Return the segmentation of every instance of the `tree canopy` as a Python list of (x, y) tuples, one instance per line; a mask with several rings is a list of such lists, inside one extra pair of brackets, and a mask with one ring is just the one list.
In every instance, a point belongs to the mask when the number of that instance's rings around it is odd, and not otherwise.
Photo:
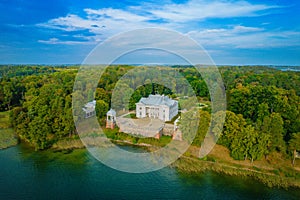
[[(76, 134), (72, 110), (72, 95), (81, 95), (83, 99), (96, 99), (96, 112), (99, 119), (104, 119), (106, 113), (111, 106), (111, 99), (119, 109), (123, 109), (124, 105), (128, 105), (127, 109), (133, 110), (141, 97), (146, 97), (150, 94), (165, 94), (174, 98), (188, 96), (194, 93), (198, 99), (209, 100), (210, 96), (207, 85), (201, 75), (195, 68), (188, 66), (161, 67), (151, 70), (140, 67), (132, 73), (133, 66), (115, 65), (106, 69), (99, 80), (94, 92), (93, 86), (84, 79), (79, 80), (78, 91), (88, 91), (84, 93), (73, 92), (73, 86), (78, 68), (73, 66), (0, 66), (0, 111), (11, 110), (11, 120), (17, 134), (23, 139), (29, 142), (37, 149), (46, 149), (59, 139)], [(227, 147), (230, 151), (233, 158), (255, 160), (276, 151), (287, 154), (290, 150), (298, 149), (300, 124), (300, 72), (284, 72), (266, 67), (252, 67), (219, 67), (225, 85), (228, 103), (228, 110), (226, 114), (226, 120), (218, 143)], [(199, 128), (192, 144), (200, 146), (206, 133), (209, 129), (211, 114), (204, 109), (199, 111), (200, 123), (192, 125)], [(194, 103), (182, 100), (179, 106), (188, 105), (193, 108)], [(74, 113), (75, 121), (81, 117), (82, 113)], [(120, 91), (114, 93), (118, 85), (122, 86)], [(181, 87), (186, 83), (190, 84), (190, 88)], [(190, 126), (184, 127), (188, 135)], [(96, 77), (95, 73), (87, 76)], [(83, 104), (74, 106), (80, 106), (88, 102), (79, 102)]]

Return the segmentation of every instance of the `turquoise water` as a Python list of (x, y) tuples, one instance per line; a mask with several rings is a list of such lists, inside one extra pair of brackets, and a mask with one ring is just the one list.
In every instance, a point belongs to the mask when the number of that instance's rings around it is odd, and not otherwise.
[(227, 176), (211, 173), (207, 173), (196, 176), (188, 176), (181, 174), (170, 168), (165, 168), (156, 172), (144, 174), (130, 174), (116, 171), (105, 166), (96, 160), (85, 150), (76, 150), (72, 152), (55, 152), (51, 151), (35, 152), (31, 149), (22, 145), (0, 151), (0, 200), (13, 199), (281, 199), (300, 199), (300, 190), (291, 189), (287, 190), (275, 188), (269, 188), (251, 179)]

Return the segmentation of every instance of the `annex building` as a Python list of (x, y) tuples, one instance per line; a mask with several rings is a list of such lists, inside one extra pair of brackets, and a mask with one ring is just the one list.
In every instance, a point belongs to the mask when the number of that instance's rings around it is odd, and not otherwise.
[(83, 110), (85, 114), (85, 118), (89, 118), (95, 116), (96, 114), (95, 110), (96, 106), (96, 101), (94, 100), (90, 102), (89, 102), (86, 104), (85, 104), (84, 108), (81, 109)]
[(141, 98), (139, 102), (137, 103), (136, 104), (136, 117), (139, 118), (145, 118), (149, 117), (150, 118), (159, 119), (163, 121), (171, 121), (173, 117), (175, 117), (178, 113), (178, 101), (172, 99), (167, 96), (161, 95), (149, 95), (149, 97), (145, 98)]

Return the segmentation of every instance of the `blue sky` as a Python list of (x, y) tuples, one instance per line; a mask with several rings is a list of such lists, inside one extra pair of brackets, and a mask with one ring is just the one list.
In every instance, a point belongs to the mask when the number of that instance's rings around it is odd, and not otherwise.
[(0, 64), (68, 64), (81, 63), (91, 50), (100, 42), (116, 34), (136, 29), (151, 27), (165, 28), (177, 31), (189, 36), (203, 46), (218, 65), (228, 64), (232, 65), (236, 64), (245, 65), (257, 64), (290, 65), (300, 65), (300, 1), (296, 0), (196, 0), (182, 1), (178, 0), (142, 1), (124, 0), (126, 1), (82, 0), (0, 0), (0, 9), (1, 13), (0, 22)]

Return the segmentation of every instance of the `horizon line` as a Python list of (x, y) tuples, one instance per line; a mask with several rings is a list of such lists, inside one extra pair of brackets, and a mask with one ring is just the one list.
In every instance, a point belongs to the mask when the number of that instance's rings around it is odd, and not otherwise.
[[(15, 66), (18, 65), (24, 66), (33, 65), (43, 66), (47, 65), (54, 66), (70, 66), (93, 65), (105, 65), (109, 66), (110, 65), (112, 66), (117, 65), (121, 65), (126, 66), (124, 65), (143, 66), (148, 65), (153, 66), (157, 66), (161, 65), (166, 66), (172, 66), (176, 65), (183, 66), (195, 66), (191, 64), (167, 63), (146, 63), (142, 64), (136, 63), (122, 63), (106, 64), (100, 63), (94, 64), (90, 64), (70, 63), (4, 63), (0, 63), (0, 66), (11, 65)], [(203, 64), (195, 64), (197, 65), (216, 66), (256, 66), (275, 67), (300, 67), (300, 64), (217, 64), (213, 65)]]

